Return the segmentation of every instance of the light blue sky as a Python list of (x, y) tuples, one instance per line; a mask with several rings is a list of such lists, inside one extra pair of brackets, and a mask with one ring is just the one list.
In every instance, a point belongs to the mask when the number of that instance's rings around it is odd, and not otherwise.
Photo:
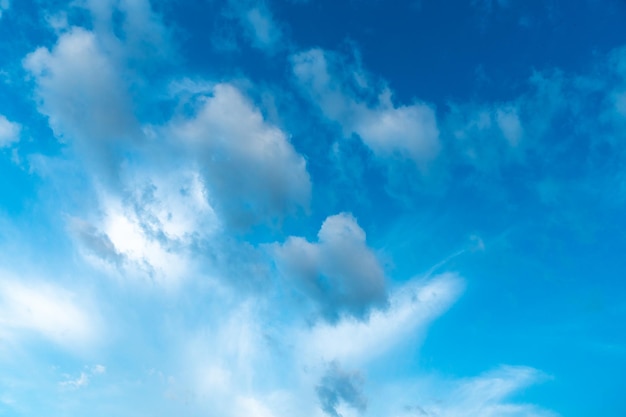
[(526, 1), (514, 0), (345, 0), (0, 0), (0, 416), (440, 417), (625, 416), (626, 412), (626, 257), (626, 3), (619, 0)]

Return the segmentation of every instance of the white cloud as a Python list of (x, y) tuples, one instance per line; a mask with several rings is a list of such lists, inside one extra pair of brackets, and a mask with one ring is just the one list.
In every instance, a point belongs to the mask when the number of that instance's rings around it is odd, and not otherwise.
[(81, 349), (90, 345), (98, 339), (98, 321), (95, 315), (88, 306), (90, 300), (80, 299), (78, 295), (52, 284), (40, 282), (27, 282), (22, 280), (8, 279), (3, 275), (0, 279), (0, 333), (4, 333), (14, 338), (18, 338), (26, 336), (30, 333), (39, 335), (69, 350)]
[[(125, 280), (136, 280), (143, 283), (149, 282), (166, 289), (175, 289), (191, 271), (189, 248), (193, 241), (194, 227), (202, 224), (204, 213), (193, 212), (193, 197), (172, 193), (167, 201), (156, 198), (141, 205), (139, 210), (131, 204), (111, 195), (101, 194), (102, 216), (91, 222), (78, 219), (70, 219), (70, 228), (79, 242), (84, 256), (96, 266), (116, 275), (121, 273)], [(198, 229), (198, 233), (209, 232)]]
[(371, 249), (367, 247), (365, 233), (351, 214), (342, 213), (329, 217), (323, 222), (318, 234), (318, 243), (311, 243), (300, 237), (289, 237), (283, 245), (272, 245), (277, 265), (290, 280), (295, 280), (295, 284), (317, 303), (322, 314), (331, 321), (336, 321), (342, 314), (348, 314), (358, 318), (365, 318), (373, 306), (384, 306), (386, 299), (385, 278), (383, 270)]
[(396, 155), (413, 160), (421, 168), (425, 168), (428, 163), (436, 157), (440, 149), (439, 134), (435, 112), (432, 106), (421, 102), (398, 106), (393, 104), (391, 91), (386, 87), (378, 89), (370, 87), (372, 83), (362, 69), (355, 65), (351, 65), (344, 59), (333, 53), (319, 49), (313, 49), (292, 56), (293, 71), (299, 83), (305, 92), (320, 108), (326, 118), (341, 125), (346, 136), (356, 134), (377, 156), (386, 157)]
[(89, 377), (86, 372), (81, 372), (79, 376), (80, 377), (78, 377), (74, 379), (68, 379), (60, 383), (60, 386), (64, 388), (74, 389), (78, 389), (85, 386), (89, 384)]
[(17, 123), (9, 121), (4, 115), (0, 115), (0, 148), (9, 146), (19, 141), (21, 129), (21, 126)]
[(60, 36), (52, 51), (42, 46), (30, 54), (23, 61), (24, 66), (36, 80), (40, 109), (49, 119), (50, 125), (58, 137), (86, 143), (111, 141), (127, 138), (136, 127), (131, 104), (124, 81), (121, 77), (118, 65), (105, 50), (94, 33), (80, 28), (73, 28)]
[(231, 224), (244, 225), (279, 217), (297, 208), (307, 208), (310, 200), (311, 185), (304, 158), (296, 152), (283, 131), (265, 121), (260, 111), (236, 88), (229, 84), (218, 84), (213, 87), (210, 94), (200, 97), (196, 114), (192, 117), (173, 121), (167, 128), (165, 134), (178, 141), (182, 141), (196, 159), (202, 171), (212, 204)]
[(310, 330), (301, 334), (298, 348), (308, 360), (327, 362), (337, 360), (342, 363), (361, 364), (385, 354), (404, 340), (419, 336), (429, 324), (446, 311), (459, 297), (463, 289), (463, 281), (455, 274), (444, 274), (425, 282), (419, 281), (412, 281), (395, 291), (390, 297), (390, 307), (386, 310), (374, 310), (370, 315), (369, 320), (365, 322), (346, 317), (334, 326), (326, 323), (318, 323)]

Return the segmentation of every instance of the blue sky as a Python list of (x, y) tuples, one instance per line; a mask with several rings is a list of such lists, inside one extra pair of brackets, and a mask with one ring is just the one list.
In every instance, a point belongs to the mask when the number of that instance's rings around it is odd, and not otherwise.
[(319, 0), (0, 0), (0, 416), (45, 416), (472, 417), (625, 416), (623, 388), (626, 371), (626, 219), (626, 3), (619, 0), (328, 1)]

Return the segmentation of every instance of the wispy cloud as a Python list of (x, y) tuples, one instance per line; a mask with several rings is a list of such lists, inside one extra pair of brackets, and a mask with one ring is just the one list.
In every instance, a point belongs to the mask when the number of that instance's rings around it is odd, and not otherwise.
[(340, 125), (345, 136), (356, 134), (377, 156), (385, 158), (395, 156), (412, 160), (423, 170), (437, 155), (440, 148), (438, 127), (434, 107), (426, 103), (418, 101), (408, 105), (397, 105), (393, 102), (391, 90), (381, 82), (374, 80), (358, 65), (335, 53), (318, 49), (313, 49), (296, 54), (291, 57), (293, 72), (304, 93), (316, 104), (327, 119)]
[(59, 286), (43, 281), (27, 281), (11, 278), (5, 271), (0, 279), (0, 332), (10, 339), (30, 339), (34, 336), (41, 337), (70, 351), (83, 349), (93, 345), (101, 336), (99, 319), (93, 306), (89, 306), (88, 300)]

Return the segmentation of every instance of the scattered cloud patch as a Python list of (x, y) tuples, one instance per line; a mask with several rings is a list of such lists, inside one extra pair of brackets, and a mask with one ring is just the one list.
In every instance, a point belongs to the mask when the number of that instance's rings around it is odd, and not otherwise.
[(520, 103), (508, 103), (494, 106), (466, 105), (451, 104), (446, 126), (454, 141), (453, 145), (469, 163), (481, 169), (487, 169), (495, 166), (499, 166), (521, 152), (525, 131), (520, 114)]
[(9, 121), (4, 115), (0, 115), (0, 148), (7, 147), (18, 142), (20, 138), (21, 126), (17, 123)]
[(419, 336), (430, 323), (450, 308), (463, 291), (464, 283), (457, 275), (449, 273), (435, 277), (428, 281), (414, 280), (394, 291), (389, 298), (389, 307), (385, 310), (372, 310), (368, 321), (359, 321), (351, 317), (345, 317), (334, 325), (326, 323), (318, 323), (308, 331), (301, 334), (299, 347), (302, 351), (303, 356), (312, 360), (337, 361), (341, 363), (362, 364), (387, 353), (398, 346), (402, 341)]
[(82, 371), (78, 377), (72, 378), (68, 375), (66, 375), (66, 379), (58, 384), (61, 388), (71, 390), (77, 390), (81, 388), (86, 387), (90, 382), (92, 377), (105, 374), (106, 372), (106, 367), (102, 365), (95, 365), (94, 367), (88, 368), (84, 371)]
[(232, 18), (238, 22), (243, 31), (244, 36), (253, 47), (268, 52), (274, 52), (279, 48), (283, 37), (282, 31), (280, 28), (267, 4), (261, 0), (229, 0), (229, 6), (225, 15)]

